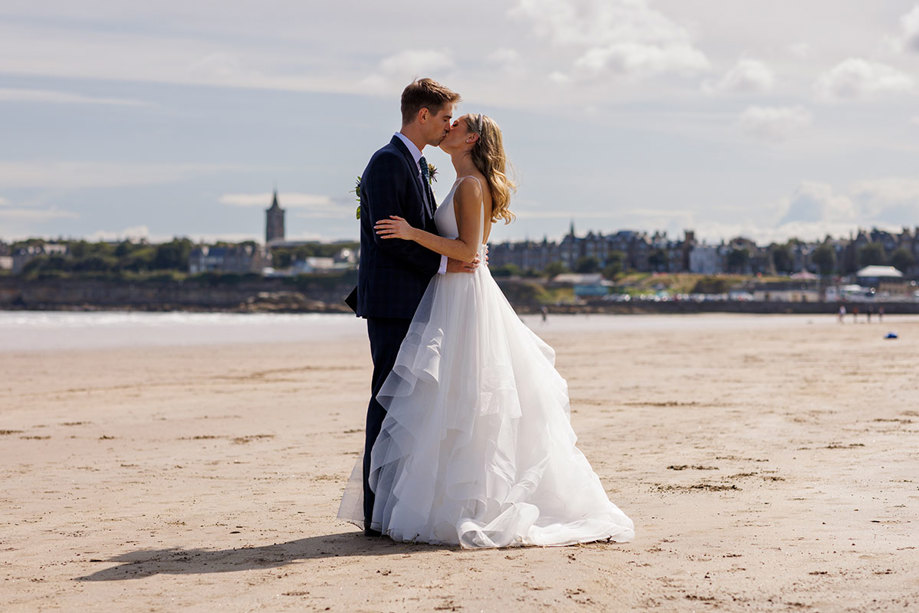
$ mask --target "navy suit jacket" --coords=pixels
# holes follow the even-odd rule
[[[380,238],[373,229],[376,222],[394,215],[402,216],[410,225],[433,233],[437,232],[433,217],[435,204],[432,191],[419,177],[417,166],[406,146],[396,135],[390,143],[374,153],[361,177],[360,198],[360,256],[357,295],[357,315],[365,318],[377,317],[411,319],[432,276],[437,273],[441,259],[440,255],[423,247],[412,241]]]

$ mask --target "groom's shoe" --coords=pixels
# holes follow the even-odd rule
[[[365,527],[364,531],[364,535],[368,537],[382,537],[382,533],[379,531],[369,527]]]

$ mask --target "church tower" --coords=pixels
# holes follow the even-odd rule
[[[279,205],[277,191],[275,188],[271,206],[266,211],[266,246],[272,242],[279,240],[283,241],[285,237],[285,212]]]

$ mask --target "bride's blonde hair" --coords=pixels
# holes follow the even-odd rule
[[[502,134],[496,122],[485,114],[469,114],[466,118],[466,123],[470,132],[478,134],[479,138],[471,150],[471,155],[474,165],[486,177],[492,198],[492,222],[503,219],[506,224],[511,222],[516,216],[508,209],[511,192],[516,190],[516,185],[506,174],[506,155],[504,151]]]

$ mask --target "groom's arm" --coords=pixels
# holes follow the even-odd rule
[[[387,240],[379,237],[372,229],[378,220],[388,219],[393,215],[412,218],[417,217],[417,212],[413,213],[403,209],[403,204],[409,200],[404,188],[415,178],[409,175],[404,161],[395,155],[383,155],[377,157],[362,180],[362,190],[365,196],[361,201],[362,217],[367,214],[374,242],[380,250],[398,259],[408,266],[425,275],[435,275],[442,264],[440,255],[411,241],[396,239]]]

